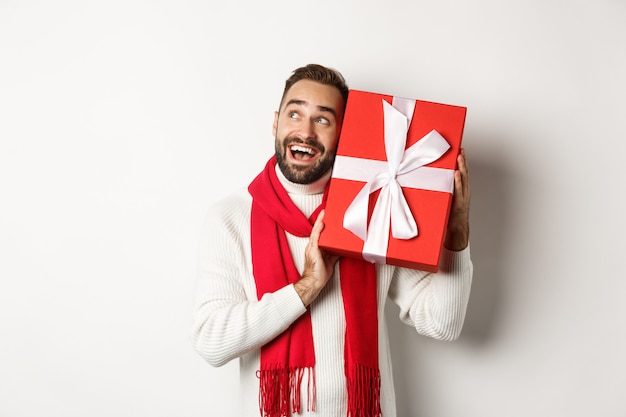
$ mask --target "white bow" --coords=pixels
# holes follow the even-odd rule
[[[407,135],[416,101],[394,97],[393,105],[382,99],[384,118],[384,136],[387,162],[359,159],[358,165],[368,160],[367,181],[345,212],[343,226],[364,241],[363,258],[371,262],[385,263],[390,228],[395,239],[410,239],[418,235],[417,225],[402,191],[402,186],[449,192],[453,190],[453,170],[423,167],[440,158],[450,147],[447,141],[434,129],[405,151]],[[349,160],[358,158],[339,157],[335,164],[334,177],[350,179],[351,174],[344,172],[351,167],[339,168]],[[368,215],[369,195],[381,189],[368,226]],[[363,170],[356,169],[361,172],[355,175],[362,176]]]

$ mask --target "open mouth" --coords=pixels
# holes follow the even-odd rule
[[[318,155],[319,151],[314,148],[305,145],[299,144],[293,144],[289,146],[289,150],[293,159],[297,161],[309,161],[313,159]]]

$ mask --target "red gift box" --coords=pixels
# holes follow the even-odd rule
[[[464,107],[401,98],[355,90],[350,90],[326,205],[325,227],[320,237],[319,246],[329,252],[354,258],[432,272],[437,272],[451,204],[456,159],[460,150],[466,112]]]

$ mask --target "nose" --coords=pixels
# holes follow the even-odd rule
[[[300,139],[304,140],[316,137],[315,124],[316,123],[312,120],[308,120],[310,121],[305,121],[300,124],[297,134]]]

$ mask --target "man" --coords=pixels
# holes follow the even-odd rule
[[[241,417],[303,415],[329,417],[342,416],[396,416],[391,363],[384,315],[386,298],[400,306],[400,319],[421,334],[442,340],[454,340],[460,335],[470,291],[473,268],[469,254],[469,175],[463,150],[458,159],[458,169],[455,173],[455,191],[439,272],[435,274],[337,257],[324,252],[316,245],[323,226],[324,192],[330,178],[348,92],[344,79],[338,72],[318,65],[308,65],[294,71],[286,83],[279,109],[274,116],[275,155],[249,187],[215,204],[207,215],[200,244],[198,289],[192,336],[195,349],[213,366],[220,366],[235,358],[240,360]]]

